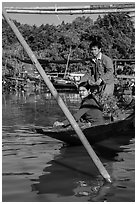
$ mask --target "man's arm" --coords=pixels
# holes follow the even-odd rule
[[[105,71],[104,75],[102,77],[101,75],[101,79],[103,80],[103,82],[107,84],[109,81],[113,79],[114,68],[113,67],[113,61],[108,57],[104,59],[103,62],[106,70]]]

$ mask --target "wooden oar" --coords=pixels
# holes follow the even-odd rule
[[[29,56],[33,63],[36,67],[42,77],[49,89],[52,94],[56,100],[57,100],[58,104],[62,110],[72,126],[79,137],[85,148],[94,162],[100,173],[104,178],[106,181],[111,182],[111,180],[110,176],[105,168],[97,156],[87,140],[82,131],[80,128],[72,115],[59,95],[54,87],[50,81],[48,77],[43,69],[32,51],[17,28],[13,22],[13,21],[10,20],[5,10],[4,9],[2,13],[5,19],[10,26],[21,44]]]

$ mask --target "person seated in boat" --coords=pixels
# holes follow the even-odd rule
[[[78,90],[81,100],[81,104],[79,109],[74,115],[75,120],[77,121],[80,126],[81,126],[84,124],[88,124],[92,126],[93,125],[99,125],[104,124],[104,120],[101,106],[98,104],[97,100],[93,97],[92,90],[90,90],[94,88],[94,84],[93,87],[86,81],[87,82],[83,82],[78,85]],[[65,121],[61,122],[56,121],[53,125],[54,127],[61,126],[66,127],[70,124],[68,120],[63,120]]]

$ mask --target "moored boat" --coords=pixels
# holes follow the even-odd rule
[[[60,78],[55,78],[52,82],[55,88],[60,89],[66,88],[71,89],[77,90],[77,86],[76,85],[72,80]]]

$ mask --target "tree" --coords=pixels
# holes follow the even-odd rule
[[[115,53],[115,57],[122,58],[132,58],[136,57],[133,54],[133,50],[135,46],[135,30],[134,25],[131,19],[127,14],[121,13],[117,13],[113,14],[114,13],[106,15],[103,18],[99,17],[95,23],[96,29],[98,29],[102,30],[102,34],[106,34],[101,36],[104,42],[106,38],[107,40],[107,43],[111,45],[111,53],[113,56],[114,58],[114,54],[112,53]]]
[[[19,29],[25,39],[37,57],[42,59],[45,58],[50,60],[67,59],[69,52],[71,46],[71,52],[70,59],[78,59],[87,58],[89,55],[89,50],[88,48],[90,43],[93,39],[93,36],[97,36],[101,38],[101,40],[103,47],[102,49],[104,53],[114,58],[135,58],[135,30],[134,25],[131,19],[127,14],[123,13],[111,13],[103,16],[99,16],[97,20],[93,24],[93,20],[89,17],[81,16],[83,17],[78,17],[71,23],[66,23],[62,22],[61,24],[57,26],[46,24],[47,25],[42,24],[42,25],[38,27],[35,25],[31,26],[26,24],[21,24],[15,21],[15,23]],[[22,58],[27,57],[26,53],[22,47],[19,44],[15,35],[4,19],[2,21],[2,43],[3,49],[9,56],[14,53]],[[60,71],[65,70],[65,66],[61,65],[57,68],[56,64],[51,64],[47,66],[52,70],[60,69]],[[70,65],[70,69],[77,69],[82,70],[83,66],[87,66],[87,64],[84,65],[80,63],[76,67],[76,64]],[[7,57],[4,54],[3,57]]]

